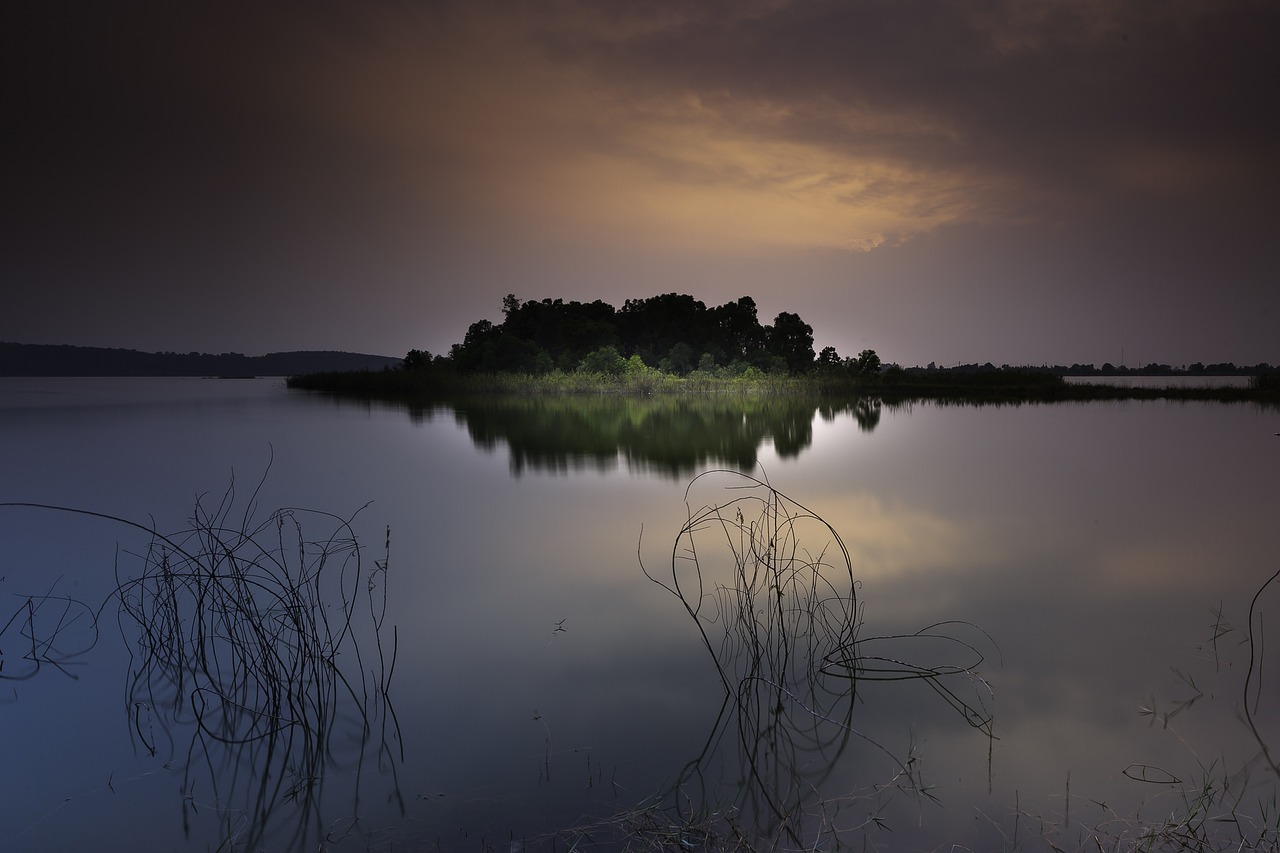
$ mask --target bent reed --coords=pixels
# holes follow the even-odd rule
[[[179,803],[187,836],[204,820],[203,838],[216,825],[223,849],[302,849],[359,833],[362,789],[373,772],[389,779],[389,799],[403,807],[396,775],[403,756],[399,725],[389,697],[397,650],[395,627],[385,636],[390,533],[385,558],[366,568],[349,517],[285,506],[260,518],[254,513],[261,480],[243,507],[238,506],[234,480],[217,502],[197,499],[188,529],[168,534],[124,518],[72,507],[20,502],[0,503],[0,507],[38,509],[101,519],[146,533],[150,540],[133,567],[116,559],[116,590],[97,608],[51,592],[30,598],[0,629],[0,637],[14,627],[26,641],[25,668],[0,674],[0,678],[32,678],[45,666],[63,670],[95,647],[101,616],[113,599],[117,604],[116,620],[130,656],[122,718],[136,746],[182,775]],[[343,804],[327,794],[327,780],[336,771],[350,780],[350,799]],[[304,533],[304,522],[329,528],[318,537]]]

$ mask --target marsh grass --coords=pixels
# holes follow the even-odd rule
[[[919,402],[972,405],[1138,400],[1196,401],[1226,403],[1250,402],[1269,409],[1280,404],[1280,381],[1275,373],[1253,376],[1247,386],[1177,385],[1147,386],[1066,381],[1062,375],[1047,369],[927,370],[892,367],[876,373],[852,375],[840,370],[815,370],[807,373],[765,372],[752,367],[738,373],[727,369],[697,370],[682,375],[659,370],[631,360],[618,372],[602,372],[553,370],[545,373],[494,372],[461,372],[449,367],[318,373],[287,377],[287,387],[352,398],[422,401],[472,394],[559,395],[789,396],[798,395],[846,399],[872,396],[887,404]]]
[[[802,393],[813,394],[821,389],[821,384],[816,378],[755,372],[750,374],[733,376],[696,371],[684,377],[650,368],[613,375],[601,373],[555,371],[543,375],[521,374],[482,374],[466,376],[459,387],[471,391],[507,394],[636,395],[730,395],[767,396]]]
[[[366,567],[349,518],[293,507],[257,514],[258,485],[245,503],[238,499],[234,481],[219,498],[198,500],[185,530],[162,535],[152,526],[75,508],[20,503],[0,504],[96,517],[146,533],[146,548],[117,557],[116,591],[97,608],[49,589],[21,599],[0,626],[0,680],[29,681],[46,672],[73,678],[99,640],[100,625],[111,606],[131,656],[121,718],[140,750],[177,768],[183,779],[179,804],[188,829],[217,827],[222,850],[321,849],[350,836],[369,837],[361,819],[362,778],[375,772],[388,780],[391,801],[399,802],[400,731],[389,697],[396,656],[396,631],[385,631],[390,536],[382,559]],[[731,471],[710,471],[693,479],[685,493],[688,517],[674,539],[666,572],[641,571],[680,603],[724,698],[699,752],[677,769],[671,784],[632,807],[534,840],[540,849],[642,851],[782,851],[895,848],[884,840],[904,811],[937,803],[916,744],[894,749],[860,723],[856,710],[873,682],[921,683],[990,745],[996,736],[984,666],[992,640],[968,622],[944,622],[899,635],[866,635],[861,588],[844,541],[822,517],[760,479]],[[1257,748],[1243,763],[1210,757],[1181,777],[1161,767],[1131,763],[1123,774],[1149,794],[1137,808],[1118,809],[1073,787],[1068,773],[1057,811],[1034,809],[1016,800],[1005,813],[984,816],[1002,851],[1280,851],[1280,773],[1262,719],[1269,683],[1261,616],[1265,595],[1280,585],[1279,571],[1257,589],[1242,630],[1217,609],[1205,644],[1211,673],[1245,673],[1233,697]],[[1172,700],[1151,698],[1138,708],[1139,719],[1179,737],[1178,727],[1213,701],[1202,672],[1175,670],[1182,693]],[[327,783],[335,771],[356,781],[351,800],[335,801]],[[873,776],[853,788],[836,771],[850,764]],[[376,849],[417,849],[397,836]],[[1230,668],[1228,656],[1247,652],[1248,667]],[[547,728],[546,774],[550,775],[551,734]]]
[[[1062,810],[1051,813],[1025,809],[1015,802],[1011,821],[984,815],[1000,840],[998,849],[1008,851],[1102,851],[1122,853],[1227,853],[1231,851],[1280,851],[1280,811],[1272,781],[1259,779],[1255,762],[1231,772],[1219,759],[1201,765],[1193,778],[1134,779],[1157,789],[1137,807],[1121,813],[1103,801],[1071,793],[1069,773],[1065,779]],[[1149,767],[1162,778],[1165,772]]]
[[[611,825],[634,827],[630,837],[644,849],[662,849],[673,836],[693,832],[708,849],[809,849],[846,844],[870,830],[884,828],[887,801],[900,795],[926,802],[931,795],[914,747],[901,756],[858,727],[855,717],[860,685],[872,681],[922,681],[989,741],[994,735],[988,703],[992,692],[979,673],[990,638],[963,622],[937,624],[904,636],[862,636],[863,613],[849,552],[837,532],[815,513],[755,477],[729,471],[711,471],[694,479],[685,494],[689,515],[673,544],[668,575],[656,575],[640,564],[647,578],[677,598],[692,622],[724,692],[723,705],[701,752],[685,765],[668,791],[648,808],[621,815]],[[833,796],[826,788],[842,758],[866,762],[869,753],[888,769],[885,777],[856,791]],[[739,774],[726,790],[715,769],[738,766]],[[702,488],[715,488],[717,499],[698,505],[691,495]],[[927,664],[911,660],[916,645],[930,656]]]
[[[1261,682],[1273,682],[1274,672],[1267,672],[1262,626],[1262,602],[1280,581],[1279,570],[1258,587],[1247,608],[1247,628],[1236,627],[1226,617],[1221,605],[1213,611],[1207,639],[1196,647],[1203,652],[1194,662],[1201,672],[1172,668],[1180,692],[1172,698],[1151,697],[1137,706],[1139,718],[1183,745],[1193,767],[1190,772],[1175,772],[1162,767],[1134,762],[1121,771],[1135,789],[1149,791],[1136,806],[1119,810],[1081,791],[1072,792],[1070,774],[1066,776],[1060,809],[1050,813],[1014,806],[1011,821],[987,816],[1002,841],[1001,849],[1012,851],[1140,851],[1144,853],[1227,853],[1231,851],[1280,852],[1280,771],[1261,716],[1275,709],[1262,707],[1263,697],[1275,693]],[[1225,736],[1229,725],[1242,726],[1252,740],[1252,747],[1200,757],[1206,745],[1181,727],[1203,712],[1218,723],[1210,727]],[[1197,728],[1203,733],[1206,720],[1200,719]]]
[[[95,647],[99,639],[98,611],[83,602],[68,596],[55,594],[56,580],[44,594],[18,595],[20,602],[0,627],[0,681],[20,682],[34,679],[44,668],[50,668],[73,680],[78,678],[74,669],[84,664],[83,658]],[[21,650],[20,655],[15,654],[14,649]]]
[[[83,659],[97,641],[102,614],[114,600],[119,631],[131,654],[124,692],[124,721],[137,748],[181,772],[180,808],[188,835],[200,819],[222,826],[222,850],[261,849],[270,836],[283,849],[302,849],[358,830],[364,778],[375,771],[389,779],[390,799],[398,801],[397,767],[402,761],[399,725],[389,698],[397,648],[395,628],[385,637],[390,536],[388,530],[385,557],[366,567],[349,518],[313,510],[284,507],[261,517],[255,514],[260,481],[247,502],[238,504],[234,480],[215,502],[198,499],[186,529],[170,534],[121,518],[75,508],[25,503],[0,504],[95,517],[147,533],[149,542],[143,551],[116,556],[116,590],[98,609],[51,593],[31,597],[5,624],[0,637],[16,629],[27,651],[21,670],[0,673],[4,678],[32,678],[45,666],[66,672],[72,660]],[[332,774],[347,776],[351,799],[340,803],[325,795]],[[304,533],[304,524],[326,530],[319,538]],[[334,808],[351,817],[333,823]]]
[[[684,376],[646,367],[615,374],[557,370],[542,374],[514,373],[457,373],[450,371],[419,372],[399,370],[322,373],[288,377],[288,387],[342,396],[395,399],[425,399],[462,394],[570,395],[697,395],[769,396],[820,393],[826,385],[818,376],[794,376],[753,371],[738,375],[714,372],[696,371]]]
[[[628,810],[566,829],[549,840],[552,850],[603,849],[641,853],[902,849],[891,834],[906,805],[920,814],[933,802],[946,807],[930,786],[916,743],[896,753],[859,725],[855,709],[861,689],[873,681],[912,681],[926,685],[990,745],[996,736],[989,705],[993,693],[980,670],[990,638],[966,622],[940,623],[906,635],[866,636],[862,600],[847,550],[836,531],[815,513],[753,476],[716,470],[695,478],[686,494],[689,514],[673,545],[668,573],[653,573],[641,563],[647,577],[680,601],[724,691],[724,703],[701,752],[686,764],[668,788]],[[946,850],[1225,853],[1229,851],[1280,851],[1280,773],[1257,718],[1264,658],[1259,625],[1262,594],[1280,582],[1279,571],[1259,589],[1249,608],[1247,631],[1233,627],[1218,608],[1205,643],[1209,673],[1173,669],[1181,690],[1174,699],[1149,699],[1137,709],[1141,719],[1191,747],[1179,727],[1215,701],[1205,682],[1211,675],[1241,673],[1227,657],[1245,650],[1250,657],[1237,715],[1257,739],[1254,755],[1234,764],[1224,756],[1194,761],[1195,771],[1182,777],[1158,766],[1132,763],[1122,771],[1141,795],[1136,806],[1120,810],[1073,787],[1068,770],[1056,811],[1033,809],[1017,799],[1001,814],[976,816],[989,824],[988,847],[970,847],[959,837]],[[877,780],[848,790],[832,772],[840,763],[872,768],[875,754],[890,770]],[[712,484],[726,496],[701,504],[690,497],[697,487]]]

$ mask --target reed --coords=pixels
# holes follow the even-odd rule
[[[859,686],[870,681],[923,681],[987,739],[994,737],[988,705],[991,690],[978,673],[985,657],[978,647],[991,639],[961,622],[933,625],[906,636],[863,636],[862,606],[849,552],[835,529],[812,511],[757,478],[731,471],[712,471],[694,478],[686,494],[689,516],[674,540],[668,573],[660,577],[641,567],[647,577],[678,599],[694,626],[725,693],[721,712],[700,754],[689,761],[663,799],[667,825],[702,827],[703,836],[751,849],[808,849],[819,842],[839,844],[881,823],[887,800],[898,794],[930,798],[914,748],[900,756],[856,725]],[[823,787],[852,745],[860,744],[887,759],[891,774],[855,793],[833,798]],[[744,774],[728,801],[708,793],[705,779],[730,756]],[[963,652],[956,662],[911,663],[908,649],[919,644],[935,655],[941,645]],[[724,498],[694,507],[690,493],[714,480]],[[968,630],[977,632],[976,640],[961,639]]]
[[[975,405],[1140,400],[1162,400],[1184,402],[1251,403],[1270,410],[1280,404],[1280,381],[1275,373],[1253,376],[1247,386],[1172,385],[1138,386],[1068,382],[1056,372],[1035,368],[980,371],[931,371],[891,367],[876,373],[851,375],[844,372],[817,370],[805,373],[765,372],[751,366],[740,372],[724,368],[697,370],[682,375],[653,368],[632,359],[616,372],[550,370],[544,373],[500,372],[464,372],[448,367],[319,373],[287,377],[287,387],[349,398],[424,401],[468,394],[563,395],[725,395],[758,396],[819,395],[838,400],[872,396],[890,404],[924,401],[956,405]]]
[[[1195,769],[1188,773],[1145,764],[1130,764],[1121,771],[1142,795],[1136,805],[1120,810],[1086,793],[1072,792],[1070,774],[1066,776],[1062,809],[1045,813],[1014,804],[1011,828],[1006,820],[988,818],[1007,850],[1106,851],[1142,851],[1146,853],[1280,853],[1280,770],[1273,761],[1274,750],[1262,728],[1260,717],[1273,710],[1260,705],[1269,691],[1259,689],[1265,675],[1260,601],[1280,583],[1280,571],[1263,582],[1247,605],[1248,627],[1238,628],[1226,618],[1222,605],[1212,611],[1213,620],[1193,662],[1200,671],[1173,669],[1181,693],[1175,698],[1151,698],[1138,706],[1138,715],[1183,745]],[[1255,751],[1209,757],[1207,749],[1180,726],[1203,711],[1221,718],[1223,702],[1232,703],[1226,710],[1252,735]]]
[[[357,832],[365,777],[374,771],[390,777],[390,799],[401,802],[396,779],[402,756],[399,726],[389,697],[397,649],[394,625],[385,637],[390,534],[383,559],[365,566],[350,517],[286,506],[259,518],[254,512],[261,481],[243,506],[238,502],[234,479],[217,501],[197,500],[188,528],[168,534],[130,520],[77,508],[26,503],[0,504],[96,517],[147,533],[148,545],[123,566],[117,558],[116,591],[98,608],[49,594],[32,598],[6,623],[0,637],[17,623],[32,645],[22,672],[0,674],[30,679],[45,665],[65,671],[71,658],[83,658],[97,641],[101,614],[115,601],[117,627],[130,653],[122,717],[135,744],[182,775],[180,806],[188,835],[204,809],[224,823],[224,849],[261,849],[269,836],[287,850],[334,841],[335,825],[345,833]],[[336,771],[354,780],[350,801],[339,804],[326,794],[326,780]],[[332,824],[335,807],[355,818]],[[324,530],[318,537],[304,532],[304,525]]]
[[[461,373],[445,370],[426,372],[391,370],[377,372],[321,373],[289,377],[286,382],[289,388],[315,391],[343,397],[419,400],[461,394],[572,395],[698,395],[769,396],[818,393],[826,389],[826,382],[814,375],[767,374],[754,369],[744,374],[734,374],[724,371],[695,371],[684,377],[643,365],[615,374],[596,372],[555,370],[541,374],[513,373]]]

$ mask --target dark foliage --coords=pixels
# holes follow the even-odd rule
[[[553,370],[601,372],[599,352],[615,352],[625,360],[637,356],[648,366],[655,366],[676,375],[738,364],[772,372],[806,373],[815,366],[812,330],[798,315],[782,312],[771,327],[760,325],[754,300],[747,296],[711,309],[690,295],[670,293],[643,299],[626,300],[620,310],[599,300],[589,303],[547,299],[523,302],[509,294],[503,301],[504,320],[498,325],[484,319],[471,325],[462,343],[452,346],[449,361],[460,372],[481,373],[509,372],[539,375]]]

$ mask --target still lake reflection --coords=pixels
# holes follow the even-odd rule
[[[575,844],[612,838],[629,812],[633,831],[659,828],[653,806],[678,783],[688,825],[675,844],[707,846],[697,826],[757,828],[788,848],[844,842],[898,850],[961,844],[976,849],[1081,849],[1092,837],[1128,839],[1187,809],[1206,783],[1231,787],[1207,812],[1244,819],[1182,826],[1236,841],[1269,831],[1253,803],[1271,801],[1274,775],[1241,714],[1246,708],[1269,746],[1280,743],[1274,667],[1262,641],[1274,634],[1275,588],[1261,594],[1248,645],[1251,599],[1280,566],[1274,548],[1280,415],[1248,406],[1130,403],[971,408],[595,399],[480,400],[426,408],[340,402],[286,390],[280,380],[11,379],[0,381],[1,500],[68,505],[182,531],[201,493],[216,506],[235,472],[236,519],[294,505],[352,518],[366,573],[387,559],[384,646],[396,646],[390,718],[369,711],[394,748],[360,753],[362,710],[344,705],[305,846],[333,849],[474,850]],[[298,768],[236,754],[190,755],[190,719],[173,721],[154,757],[139,738],[127,627],[114,588],[143,569],[147,535],[101,519],[23,508],[0,508],[0,756],[0,831],[4,850],[212,849],[243,844],[254,824],[253,804],[224,775],[300,779]],[[830,525],[847,550],[850,585],[839,543],[812,518],[757,549],[796,543],[794,572],[774,577],[776,601],[805,601],[805,573],[825,546],[821,603],[779,609],[765,584],[743,620],[714,588],[732,583],[733,552],[714,526],[697,534],[705,597],[683,588],[700,621],[653,578],[672,585],[672,547],[692,511],[766,493],[726,474],[692,479],[715,467],[753,473]],[[856,679],[800,696],[795,666],[850,650],[896,673],[926,670],[937,678]],[[258,849],[299,849],[297,796],[271,809]],[[336,664],[355,674],[373,669],[376,632],[362,624],[361,662]],[[45,596],[44,624],[22,617],[31,596]],[[842,635],[839,614],[856,605],[856,636]],[[62,660],[25,679],[32,656]],[[67,600],[101,606],[96,623]],[[761,517],[762,504],[745,503],[744,524]],[[954,705],[992,719],[988,732]],[[59,642],[32,650],[41,631]],[[311,538],[331,532],[306,520]]]

